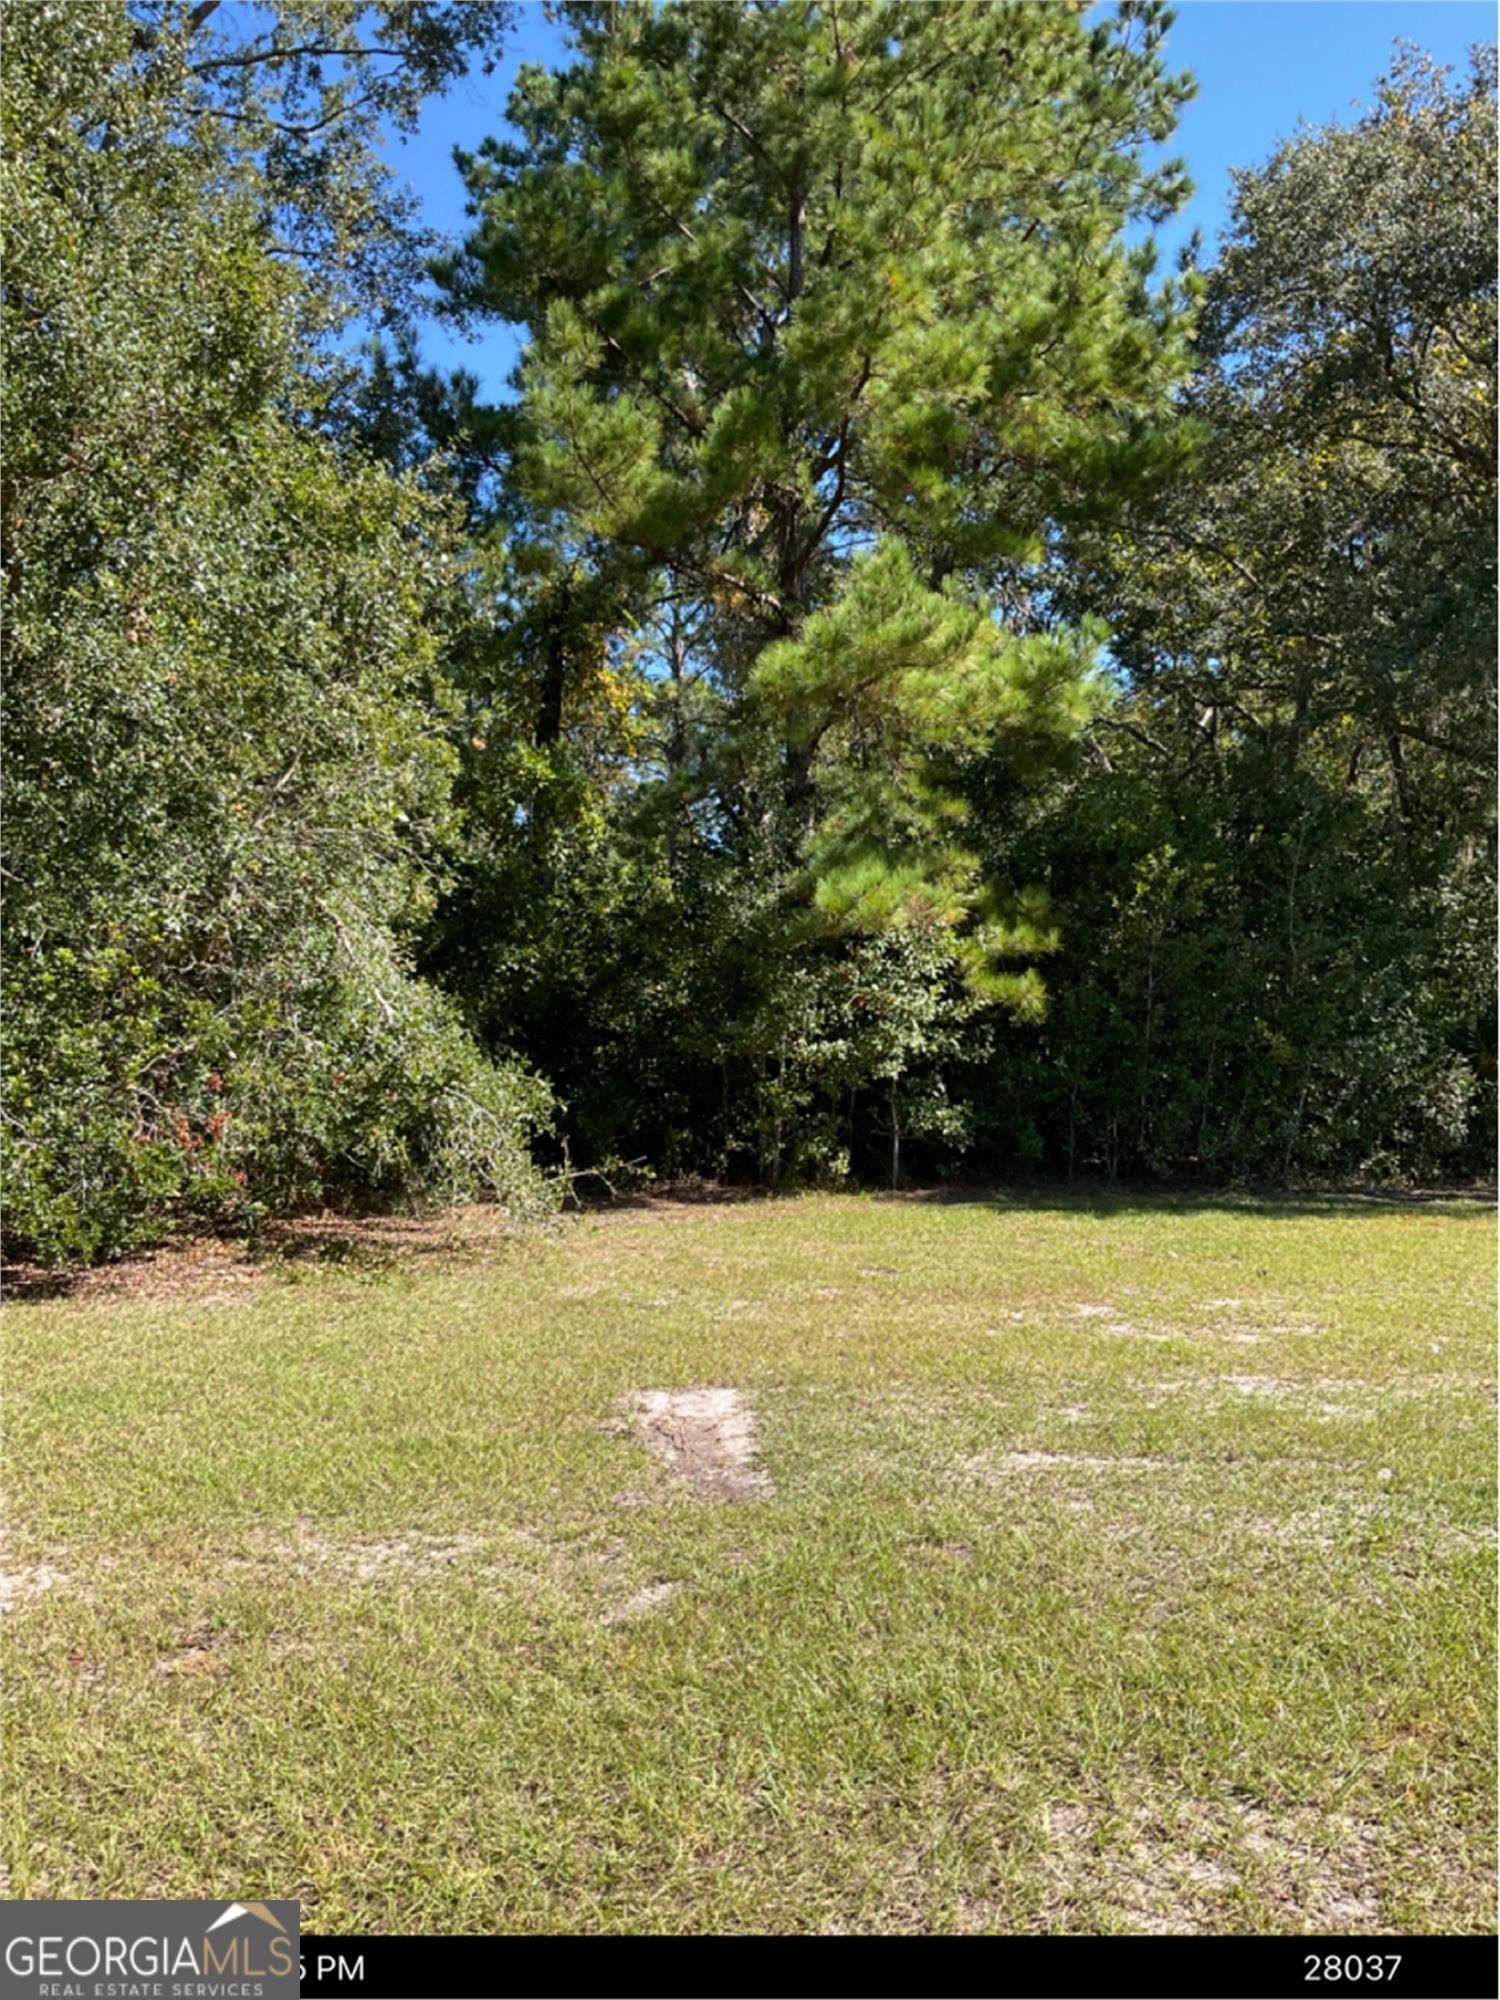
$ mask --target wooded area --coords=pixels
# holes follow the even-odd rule
[[[5,1224],[8,1244],[49,1263],[109,1257],[190,1222],[246,1224],[319,1201],[491,1196],[521,1214],[544,1211],[581,1169],[795,1184],[1064,1175],[1270,1181],[1464,1179],[1488,1169],[1494,1138],[1495,51],[1458,76],[1401,51],[1356,122],[1304,132],[1240,176],[1227,240],[1160,276],[1149,234],[1185,197],[1181,167],[1160,157],[1183,99],[1156,0],[1124,0],[1104,23],[1061,5],[575,0],[571,67],[523,69],[508,114],[521,136],[465,160],[474,229],[457,251],[429,241],[379,145],[512,29],[490,0],[296,0],[248,15],[201,0],[7,0],[4,78]],[[512,385],[435,374],[418,353],[430,268],[455,323],[517,322],[528,340]]]

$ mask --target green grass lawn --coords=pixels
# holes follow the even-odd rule
[[[8,1310],[4,1848],[16,1896],[298,1897],[317,1931],[1481,1931],[1493,1926],[1494,1401],[1492,1216],[1476,1203],[1108,1199],[809,1199],[590,1215],[521,1241],[469,1217],[469,1246],[280,1264],[260,1280],[18,1303]],[[643,1445],[619,1399],[701,1384],[737,1388],[757,1418],[765,1493],[708,1499]]]

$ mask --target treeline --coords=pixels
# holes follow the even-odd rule
[[[1237,180],[1232,226],[1211,264],[1158,277],[1148,231],[1185,199],[1181,165],[1160,158],[1190,84],[1167,65],[1165,11],[1131,0],[1093,27],[1069,4],[567,4],[568,65],[522,69],[508,112],[519,137],[463,160],[475,227],[456,253],[428,242],[381,162],[380,135],[498,47],[512,24],[490,0],[303,0],[250,16],[177,0],[76,6],[7,0],[5,73],[6,1240],[48,1260],[109,1255],[190,1219],[247,1221],[314,1200],[486,1194],[524,1212],[557,1199],[559,1167],[797,1181],[1070,1172],[1226,1179],[1467,1176],[1488,1169],[1494,1132],[1495,82],[1493,50],[1457,77],[1403,51],[1356,124],[1303,133]],[[440,312],[524,329],[523,360],[506,388],[422,369],[413,328],[435,278]]]

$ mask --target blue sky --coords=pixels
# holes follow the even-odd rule
[[[1173,67],[1194,73],[1200,94],[1185,110],[1171,150],[1185,157],[1198,190],[1186,211],[1160,234],[1164,266],[1179,243],[1196,227],[1210,246],[1225,217],[1230,167],[1262,161],[1303,120],[1316,124],[1349,117],[1357,104],[1367,103],[1397,39],[1416,42],[1444,62],[1462,67],[1469,44],[1494,36],[1496,15],[1492,0],[1181,0],[1168,48]],[[392,167],[416,190],[429,225],[456,235],[466,227],[463,186],[451,161],[454,145],[472,149],[487,134],[504,128],[504,106],[519,63],[558,61],[564,46],[538,0],[521,0],[520,23],[504,62],[493,77],[468,77],[427,107],[418,133],[389,150]],[[463,366],[478,374],[485,395],[498,395],[517,352],[514,335],[496,326],[472,343],[429,323],[423,330],[423,351],[440,367]]]

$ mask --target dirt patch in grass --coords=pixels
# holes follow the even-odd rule
[[[975,1555],[975,1548],[971,1543],[954,1540],[926,1539],[913,1544],[913,1554],[918,1561],[934,1567],[950,1567],[971,1561]]]
[[[1151,1791],[1124,1812],[1091,1802],[1059,1802],[1044,1812],[1044,1929],[1098,1928],[1098,1920],[1136,1936],[1194,1936],[1246,1929],[1246,1896],[1273,1905],[1277,1932],[1358,1936],[1380,1931],[1380,1827],[1340,1814],[1188,1798]],[[960,1903],[960,1931],[1007,1929],[1005,1906],[979,1896]]]
[[[0,1292],[8,1306],[61,1298],[79,1298],[88,1300],[133,1299],[171,1303],[182,1299],[196,1303],[237,1302],[257,1286],[265,1274],[245,1243],[218,1239],[204,1240],[142,1252],[113,1264],[85,1269],[54,1269],[26,1263],[7,1263],[0,1272]]]
[[[1446,1391],[1434,1388],[1429,1381],[1393,1375],[1382,1382],[1363,1376],[1294,1377],[1236,1373],[1203,1374],[1140,1382],[1140,1388],[1146,1407],[1160,1407],[1168,1397],[1181,1396],[1208,1409],[1222,1410],[1243,1402],[1293,1406],[1310,1415],[1324,1417],[1364,1415],[1391,1401],[1429,1404]]]
[[[479,1203],[429,1214],[356,1216],[327,1212],[272,1225],[257,1246],[270,1266],[310,1263],[372,1269],[390,1268],[414,1259],[466,1260],[505,1235],[511,1226],[504,1210]]]
[[[662,1580],[644,1585],[606,1611],[603,1622],[609,1626],[631,1623],[656,1614],[665,1609],[680,1592],[681,1586],[677,1581]]]
[[[226,1236],[206,1236],[147,1250],[98,1267],[54,1269],[23,1262],[7,1263],[0,1271],[0,1294],[9,1305],[63,1298],[205,1304],[238,1304],[270,1278],[308,1264],[377,1272],[420,1260],[467,1262],[515,1234],[507,1212],[493,1205],[471,1204],[425,1215],[349,1214],[328,1211],[274,1222],[253,1240]]]
[[[649,1390],[625,1400],[631,1433],[703,1499],[741,1500],[765,1497],[771,1492],[770,1479],[758,1463],[758,1431],[754,1412],[736,1389],[701,1387],[678,1390]]]
[[[0,1567],[0,1613],[7,1612],[56,1588],[67,1588],[72,1580],[66,1571],[44,1562],[14,1569]]]
[[[215,1677],[225,1672],[224,1649],[227,1642],[226,1635],[211,1628],[204,1628],[183,1635],[171,1651],[159,1657],[155,1670],[157,1677],[166,1679]]]
[[[305,1572],[321,1573],[352,1582],[419,1580],[434,1577],[482,1554],[486,1545],[477,1537],[462,1534],[442,1536],[411,1532],[386,1539],[337,1539],[302,1523],[288,1552],[290,1562]]]
[[[1406,1560],[1427,1561],[1494,1550],[1500,1535],[1494,1524],[1473,1525],[1429,1516],[1412,1522],[1383,1500],[1348,1500],[1341,1506],[1304,1508],[1284,1517],[1247,1517],[1244,1524],[1261,1542],[1328,1552],[1354,1536],[1382,1532],[1381,1563],[1385,1573]]]
[[[1245,1890],[1276,1904],[1278,1928],[1304,1933],[1363,1934],[1379,1929],[1379,1830],[1366,1822],[1310,1809],[1271,1810],[1246,1804],[1151,1795],[1122,1815],[1075,1802],[1056,1805],[1046,1813],[1048,1910],[1059,1915],[1072,1905],[1082,1914],[1102,1904],[1116,1924],[1135,1934],[1189,1935],[1235,1927],[1234,1902]],[[982,1928],[982,1904],[970,1911],[968,1927]]]
[[[985,1480],[1010,1474],[1053,1471],[1126,1472],[1171,1470],[1174,1462],[1157,1457],[1137,1456],[1105,1457],[1035,1450],[1015,1450],[997,1453],[986,1453],[960,1460],[960,1471]]]

